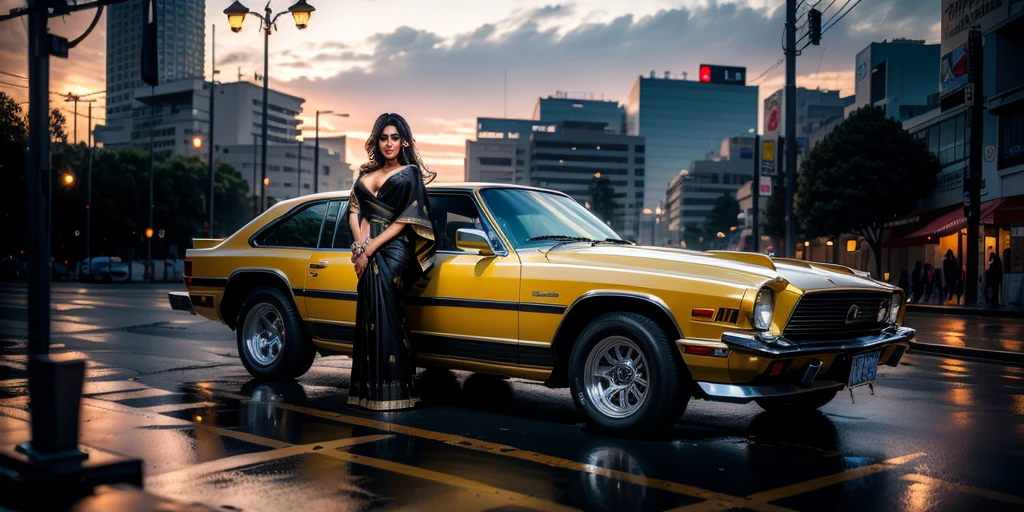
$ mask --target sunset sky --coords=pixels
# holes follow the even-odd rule
[[[328,109],[351,114],[349,118],[321,118],[321,135],[349,134],[348,160],[355,168],[365,157],[360,148],[375,117],[382,112],[401,112],[409,121],[428,165],[439,171],[441,180],[461,180],[465,140],[474,137],[475,117],[488,116],[531,117],[537,98],[564,91],[592,94],[597,98],[622,100],[638,75],[687,72],[693,80],[701,63],[745,66],[751,80],[780,58],[784,0],[703,1],[699,0],[586,0],[556,4],[537,0],[498,1],[436,0],[308,0],[317,9],[306,30],[298,31],[288,14],[281,18],[270,42],[270,86],[307,99],[303,115],[307,139],[312,137],[314,111]],[[854,55],[873,41],[903,37],[939,43],[940,0],[871,0],[861,3],[823,36],[822,46],[807,48],[798,60],[798,86],[840,89],[843,95],[853,94]],[[240,69],[243,79],[252,80],[254,71],[262,72],[263,45],[256,18],[249,17],[241,33],[231,33],[222,12],[231,0],[207,0],[206,72],[209,77],[211,26],[216,25],[216,59],[221,81],[236,81]],[[53,58],[51,91],[82,93],[104,90],[105,20],[66,60]],[[7,21],[0,33],[0,88],[20,101],[27,100],[26,81],[11,75],[27,76],[25,20]],[[51,32],[76,38],[92,20],[89,12],[50,21]],[[783,85],[783,66],[758,83],[762,99]],[[824,0],[818,8],[832,4],[822,19],[829,20],[848,0]],[[0,13],[24,5],[25,1],[0,0]],[[293,0],[273,0],[272,9],[285,11]],[[264,2],[244,0],[249,9],[263,8]],[[503,78],[507,70],[507,105],[503,100]],[[79,126],[79,139],[85,140],[84,117]],[[50,97],[62,107],[72,108],[56,95]]]

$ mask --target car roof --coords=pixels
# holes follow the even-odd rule
[[[522,185],[504,183],[482,182],[433,182],[427,185],[427,189],[433,191],[474,191],[492,188],[514,189],[531,190],[561,194],[564,194],[558,191],[537,187]],[[338,190],[306,195],[282,201],[277,204],[288,203],[297,204],[303,202],[324,199],[329,199],[348,196],[350,190]]]

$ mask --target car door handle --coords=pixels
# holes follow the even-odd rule
[[[325,260],[321,260],[318,262],[312,262],[309,264],[309,268],[314,269],[322,269],[327,267],[329,263],[329,262]]]

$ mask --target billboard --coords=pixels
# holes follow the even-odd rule
[[[1004,0],[942,0],[941,29],[941,52],[943,56],[951,53],[956,48],[967,43],[968,29],[973,25],[980,25],[983,33],[1007,18],[1012,4],[1017,3]]]
[[[701,64],[699,67],[699,82],[739,85],[746,85],[746,67],[723,66],[717,65]]]
[[[767,139],[776,139],[782,130],[782,113],[783,90],[780,90],[767,97],[764,101],[764,122],[763,137]]]
[[[944,95],[954,91],[967,84],[968,80],[968,65],[967,44],[965,43],[958,46],[948,53],[942,56],[940,60],[940,94]]]

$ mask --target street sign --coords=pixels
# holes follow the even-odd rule
[[[963,207],[964,205],[964,213],[965,217],[969,219],[971,216],[971,200],[972,202],[971,194],[969,190],[964,192]]]
[[[772,177],[768,176],[760,176],[759,195],[761,197],[770,197],[772,194]]]
[[[69,55],[69,42],[67,38],[51,34],[48,34],[49,48],[49,53],[53,56],[67,59]]]
[[[761,176],[776,176],[775,161],[775,141],[763,141],[761,164]]]
[[[984,152],[984,158],[985,162],[990,163],[995,160],[995,150],[994,146],[990,145],[985,147]]]

